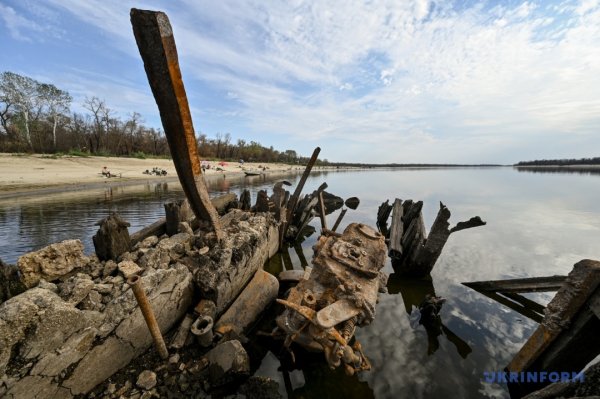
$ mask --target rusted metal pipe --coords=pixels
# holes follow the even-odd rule
[[[219,241],[224,238],[224,234],[217,211],[210,200],[207,188],[202,173],[193,123],[178,61],[178,56],[172,29],[167,14],[160,12],[131,9],[131,22],[136,40],[152,92],[158,106],[164,130],[180,182],[192,209],[198,220],[208,220]]]
[[[159,354],[163,360],[168,358],[169,354],[153,311],[141,283],[141,278],[137,275],[132,275],[127,281],[131,287],[151,334]]]

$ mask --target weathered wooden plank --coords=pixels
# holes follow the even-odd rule
[[[162,218],[136,232],[131,235],[131,244],[132,246],[150,236],[154,235],[159,237],[166,233],[166,218]]]
[[[578,372],[600,353],[600,341],[597,334],[600,329],[600,321],[591,309],[600,295],[600,262],[592,260],[582,260],[575,265],[563,284],[546,308],[545,316],[537,329],[514,357],[507,367],[510,372],[534,371],[557,372]],[[515,388],[521,394],[540,388],[540,384],[534,386],[522,384]]]
[[[390,257],[400,257],[403,252],[402,242],[402,238],[404,231],[404,227],[402,219],[403,215],[403,208],[401,199],[396,198],[392,207],[392,221],[390,227],[390,232],[389,251],[388,253]]]
[[[219,241],[223,238],[223,234],[218,215],[210,200],[203,176],[197,149],[197,143],[188,102],[179,66],[176,46],[171,25],[166,14],[160,12],[132,9],[130,15],[134,33],[150,86],[159,109],[162,123],[179,179],[192,209],[199,220],[207,220],[214,231]]]
[[[463,282],[462,284],[479,292],[488,291],[497,291],[507,293],[547,292],[556,291],[560,289],[568,276],[553,275],[553,276],[526,278],[472,282]]]

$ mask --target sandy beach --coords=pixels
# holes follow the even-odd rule
[[[78,190],[111,184],[121,185],[126,184],[137,184],[149,181],[173,181],[178,179],[173,162],[169,159],[145,159],[110,157],[74,157],[66,156],[55,158],[45,155],[19,155],[0,153],[0,198],[5,198],[26,195],[36,195],[59,190]],[[275,163],[248,163],[226,162],[221,165],[217,162],[209,162],[211,168],[206,170],[206,177],[224,175],[239,175],[245,172],[263,173],[284,172],[292,169],[291,165]],[[151,171],[155,166],[168,172],[166,176],[159,176],[144,174],[147,169]],[[108,178],[100,173],[105,165],[112,174],[119,176]],[[294,165],[293,169],[304,169]]]

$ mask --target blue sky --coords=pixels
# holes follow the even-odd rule
[[[600,6],[598,0],[554,1],[381,1],[192,1],[0,0],[0,69],[27,75],[69,91],[74,98],[73,110],[83,112],[82,103],[86,96],[99,96],[122,117],[134,111],[141,113],[147,125],[160,127],[160,122],[129,22],[130,7],[166,11],[172,24],[196,131],[214,137],[219,132],[282,150],[293,149],[308,157],[315,146],[322,146],[321,157],[336,161],[365,162],[391,162],[512,163],[520,160],[600,156]]]

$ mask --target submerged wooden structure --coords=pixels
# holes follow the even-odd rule
[[[558,276],[462,283],[538,322],[539,326],[506,367],[508,385],[512,398],[519,398],[554,382],[549,377],[544,380],[526,381],[516,377],[510,382],[510,375],[518,376],[527,372],[555,374],[561,378],[565,375],[571,378],[579,372],[600,353],[600,262],[586,259],[576,263],[568,276]],[[519,294],[529,292],[544,292],[557,291],[556,295],[545,307]]]

